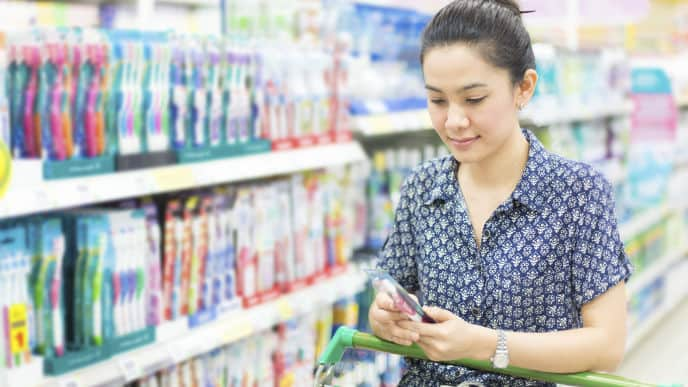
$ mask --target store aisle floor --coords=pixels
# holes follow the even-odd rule
[[[656,326],[655,330],[647,336],[637,346],[625,359],[617,374],[632,378],[637,380],[656,383],[682,383],[688,386],[688,299],[685,299],[666,319]]]

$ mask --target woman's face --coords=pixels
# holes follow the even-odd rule
[[[429,49],[425,54],[423,68],[428,100],[429,111],[434,128],[454,157],[461,163],[472,163],[479,162],[497,153],[513,134],[518,132],[517,86],[512,83],[508,71],[494,66],[482,58],[478,50],[465,44],[453,44]]]

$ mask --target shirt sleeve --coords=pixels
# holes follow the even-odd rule
[[[605,180],[601,175],[593,177],[587,200],[584,204],[579,222],[577,243],[574,251],[573,262],[574,301],[579,309],[584,305],[603,293],[623,280],[627,282],[632,272],[632,267],[626,255],[624,247],[620,237],[615,212],[615,204],[610,183]]]
[[[386,271],[409,292],[414,293],[418,291],[417,267],[415,261],[416,250],[413,232],[413,198],[415,191],[412,181],[413,175],[411,175],[405,181],[401,189],[401,196],[395,212],[395,217],[392,229],[385,242],[382,248],[379,256],[378,269]]]

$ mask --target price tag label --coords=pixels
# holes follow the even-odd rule
[[[7,190],[9,186],[11,178],[12,166],[12,160],[10,152],[7,146],[4,142],[0,141],[0,198],[2,198]],[[3,123],[0,123],[0,130],[2,127]],[[2,114],[0,114],[0,119],[3,119]]]
[[[248,318],[242,318],[228,325],[227,330],[224,332],[223,339],[225,343],[229,343],[234,342],[242,338],[249,336],[253,333],[253,325]]]
[[[333,303],[337,301],[340,297],[340,291],[338,290],[338,286],[329,286],[327,292],[329,296],[327,300],[325,301],[328,303]]]
[[[378,115],[370,117],[369,120],[371,131],[373,133],[385,133],[390,131],[394,129],[392,120],[388,114],[381,114],[383,115]]]
[[[58,387],[82,387],[80,380],[74,377],[66,377],[68,378],[63,378],[59,379],[58,383]]]
[[[89,189],[88,185],[79,185],[75,188],[77,189],[77,194],[79,201],[80,204],[85,204],[93,202],[93,195],[91,191]]]
[[[11,343],[10,344],[11,352],[16,355],[18,354],[22,354],[28,351],[28,342],[29,338],[28,335],[27,312],[26,306],[23,304],[15,304],[9,308],[9,322],[10,330],[9,335]]]
[[[167,167],[153,172],[153,178],[155,183],[155,187],[159,190],[173,190],[194,187],[195,183],[193,176],[191,167]]]
[[[181,345],[169,344],[167,347],[167,352],[172,364],[178,364],[188,359],[189,357],[188,351],[185,347]]]
[[[288,320],[294,317],[294,310],[292,305],[288,299],[284,298],[277,301],[277,308],[280,320]]]
[[[35,203],[37,208],[44,209],[49,202],[49,199],[47,194],[42,190],[36,190],[35,192],[34,190],[35,199]]]
[[[408,113],[392,113],[387,116],[389,116],[390,126],[390,130],[394,132],[401,131],[405,131],[411,129],[418,129],[412,127],[412,120],[411,122],[412,117],[410,117]]]
[[[141,378],[143,374],[143,370],[141,366],[138,361],[132,357],[120,357],[117,361],[121,372],[122,372],[127,383]]]

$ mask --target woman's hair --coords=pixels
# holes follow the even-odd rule
[[[535,69],[535,60],[530,37],[522,21],[519,7],[515,0],[455,0],[438,11],[423,31],[420,58],[422,65],[426,52],[434,47],[446,46],[457,43],[463,43],[476,47],[485,59],[494,66],[508,70],[510,74],[511,80],[514,84],[520,82],[528,69]]]

